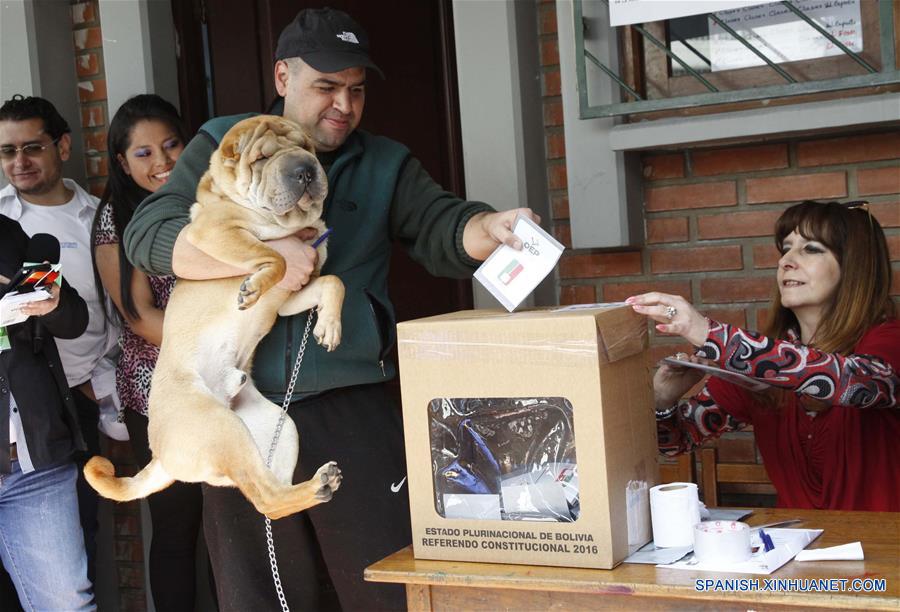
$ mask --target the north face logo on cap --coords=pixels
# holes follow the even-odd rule
[[[345,31],[340,33],[336,35],[337,37],[345,42],[351,42],[349,43],[359,44],[359,41],[354,33]]]

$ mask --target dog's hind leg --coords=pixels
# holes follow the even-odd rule
[[[320,503],[329,501],[340,485],[342,476],[335,462],[329,462],[320,467],[310,480],[294,485],[283,485],[277,481],[271,471],[266,468],[259,457],[255,458],[228,474],[230,478],[259,512],[273,519],[278,519],[307,509]]]
[[[297,456],[297,433],[293,421],[283,423],[283,435],[277,448],[273,465],[279,476],[265,465],[264,458],[270,445],[281,412],[278,407],[264,398],[252,384],[246,384],[238,395],[231,411],[209,393],[197,390],[189,396],[183,395],[186,404],[193,407],[182,416],[182,425],[194,431],[204,430],[204,436],[192,435],[193,448],[187,453],[173,445],[180,437],[154,429],[154,414],[150,418],[151,449],[166,460],[167,470],[177,479],[190,482],[204,481],[217,486],[237,486],[258,511],[273,518],[280,518],[328,500],[340,484],[340,472],[334,464],[327,464],[309,481],[295,485],[289,484]],[[159,387],[151,393],[161,393]]]
[[[160,462],[154,457],[142,470],[132,477],[116,477],[114,465],[107,459],[101,456],[94,456],[87,463],[84,468],[85,477],[89,484],[99,493],[106,498],[121,502],[139,499],[166,488],[174,482],[173,478],[167,473]]]

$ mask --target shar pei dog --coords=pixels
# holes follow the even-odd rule
[[[149,441],[153,457],[149,464],[133,477],[115,477],[113,465],[103,457],[93,457],[84,468],[87,481],[103,496],[120,502],[141,498],[167,487],[176,480],[237,487],[258,511],[275,520],[329,500],[342,481],[335,462],[324,464],[309,481],[291,485],[299,450],[299,436],[293,421],[286,417],[270,468],[265,463],[282,410],[263,396],[249,378],[255,347],[275,322],[276,315],[289,316],[318,306],[317,322],[312,332],[318,342],[331,351],[340,343],[344,286],[336,276],[317,276],[297,293],[276,286],[285,273],[285,260],[262,241],[293,235],[303,228],[326,229],[321,217],[327,190],[326,176],[314,153],[312,142],[298,125],[279,117],[257,116],[239,122],[226,133],[199,185],[189,224],[183,229],[189,242],[216,259],[251,272],[247,276],[203,281],[179,279],[166,309],[160,353],[152,379],[149,401]],[[317,249],[319,270],[326,257],[324,241]]]

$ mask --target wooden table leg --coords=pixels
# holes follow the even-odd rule
[[[431,589],[430,585],[410,584],[406,584],[407,600],[408,612],[432,612]]]

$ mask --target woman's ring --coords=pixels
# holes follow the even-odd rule
[[[670,320],[674,319],[674,318],[677,314],[677,309],[673,306],[670,305],[665,307],[665,316]]]

